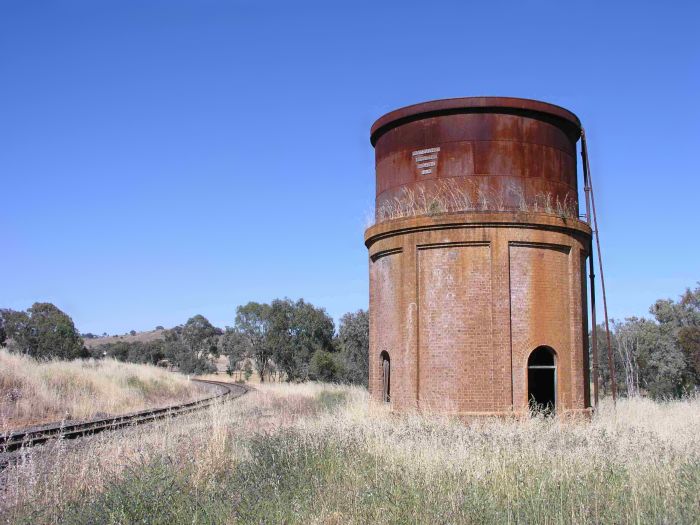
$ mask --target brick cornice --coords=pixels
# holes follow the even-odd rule
[[[375,242],[386,238],[409,233],[436,230],[465,228],[500,227],[534,229],[563,232],[581,237],[586,241],[590,239],[592,231],[588,224],[577,219],[561,217],[553,214],[526,212],[485,212],[471,211],[467,212],[444,213],[433,216],[423,216],[411,217],[389,220],[373,225],[366,230],[364,236],[366,248],[370,248]]]

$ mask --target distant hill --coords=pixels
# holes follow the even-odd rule
[[[129,334],[97,337],[93,338],[83,338],[86,347],[90,349],[99,347],[103,345],[120,342],[127,342],[131,343],[136,342],[148,342],[164,338],[165,329],[158,329],[158,330],[138,332],[134,335]]]
[[[120,342],[125,342],[129,343],[138,342],[148,342],[164,338],[165,329],[157,329],[150,331],[138,332],[133,335],[129,334],[109,336],[100,336],[92,338],[83,337],[83,341],[88,349],[94,349],[104,345]],[[222,355],[217,358],[211,358],[219,374],[225,374],[229,365],[229,361],[227,356]]]

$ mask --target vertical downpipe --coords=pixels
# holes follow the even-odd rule
[[[604,275],[603,271],[602,256],[600,245],[595,206],[594,194],[592,186],[592,179],[590,173],[590,167],[588,161],[587,145],[586,143],[585,132],[582,128],[582,156],[585,151],[585,169],[590,196],[593,219],[593,230],[596,241],[596,246],[598,258],[604,309],[604,316],[606,332],[608,365],[610,373],[613,402],[616,403],[617,395],[616,373],[614,363],[611,341],[606,295]]]
[[[596,321],[595,288],[595,280],[593,254],[593,240],[591,236],[589,243],[589,251],[588,255],[589,265],[591,316],[592,330],[591,334],[592,358],[593,391],[594,401],[593,405],[595,410],[598,410],[599,400],[599,375]],[[581,132],[582,144],[581,151],[586,207],[586,220],[588,225],[593,229],[591,221],[591,209],[590,188],[588,174],[588,163],[585,136],[585,132],[582,127]]]

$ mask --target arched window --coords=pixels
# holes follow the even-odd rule
[[[540,346],[531,353],[528,359],[528,401],[531,409],[547,413],[554,413],[556,406],[556,353],[552,348],[545,346]]]
[[[382,398],[383,402],[390,402],[390,358],[388,352],[382,351],[380,355],[380,358],[382,370]]]

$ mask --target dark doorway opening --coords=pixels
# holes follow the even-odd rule
[[[548,414],[554,414],[556,407],[556,354],[553,349],[545,346],[540,346],[531,353],[528,360],[528,397],[529,405],[531,410]]]
[[[382,400],[387,403],[390,402],[390,360],[389,355],[386,351],[382,351],[380,355],[382,367]]]

